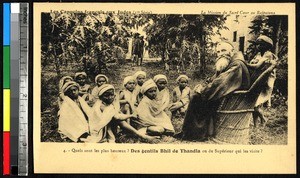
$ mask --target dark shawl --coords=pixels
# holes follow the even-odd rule
[[[219,104],[221,98],[231,93],[236,90],[241,89],[248,89],[250,84],[250,78],[248,69],[244,61],[236,58],[233,58],[228,66],[223,73],[218,76],[209,84],[205,87],[204,91],[200,94],[195,94],[192,98],[189,105],[184,121],[182,131],[182,139],[190,139],[205,140],[208,135],[208,126],[211,119],[213,119]]]

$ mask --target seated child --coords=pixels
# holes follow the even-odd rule
[[[118,112],[118,110],[113,103],[114,103],[115,99],[115,90],[113,86],[108,84],[104,84],[99,87],[99,92],[98,94],[99,98],[94,105],[93,108],[94,117],[91,119],[90,123],[91,133],[92,137],[86,138],[91,142],[115,142],[115,135],[114,131],[116,123],[123,129],[128,130],[144,139],[150,140],[154,140],[155,138],[140,133],[125,121],[131,118],[136,116],[129,114],[122,114]]]
[[[92,112],[91,109],[83,99],[79,96],[78,97],[79,86],[76,82],[72,81],[68,81],[70,82],[67,82],[63,85],[62,90],[64,94],[64,99],[60,109],[60,114],[58,122],[58,130],[61,135],[62,138],[68,138],[73,141],[76,142],[83,142],[85,138],[89,136],[90,132],[89,127],[89,122],[92,116]]]
[[[138,102],[136,102],[138,105],[141,100],[143,96],[143,94],[141,92],[141,88],[143,84],[145,81],[146,77],[146,73],[143,71],[137,71],[134,75],[134,76],[136,80],[137,84],[135,88],[134,92],[137,97],[136,101]]]
[[[169,111],[170,95],[169,90],[166,86],[168,82],[167,77],[165,75],[159,74],[155,76],[154,77],[153,79],[157,86],[158,90],[156,99],[159,104],[161,105],[160,109],[164,111],[170,116],[171,116],[171,113]]]
[[[184,75],[180,75],[176,80],[178,84],[179,85],[175,88],[174,89],[172,93],[173,97],[173,102],[170,108],[171,113],[178,112],[182,115],[184,115],[188,107],[188,105],[190,101],[191,95],[191,91],[190,87],[186,86],[188,85],[188,80],[189,80],[188,76]]]
[[[103,85],[103,84],[107,84],[108,83],[108,79],[107,76],[106,76],[102,74],[98,74],[95,78],[95,81],[96,85],[93,89],[91,93],[92,97],[93,95],[93,100],[96,101],[98,99],[99,87]]]
[[[136,107],[136,96],[133,91],[134,91],[136,85],[136,81],[134,77],[132,76],[129,76],[125,77],[123,82],[124,90],[121,90],[119,96],[120,108],[122,113],[127,114],[132,114]]]
[[[58,104],[59,108],[61,108],[61,105],[63,101],[64,95],[63,91],[62,90],[63,85],[68,82],[71,81],[73,81],[73,78],[69,76],[65,76],[61,78],[59,82],[59,89]]]
[[[75,73],[75,79],[74,77],[75,81],[79,84],[79,96],[83,98],[85,101],[89,101],[91,100],[90,91],[90,85],[86,83],[87,74],[84,72],[79,72]]]
[[[140,131],[138,132],[146,133],[147,135],[156,136],[161,136],[162,134],[167,135],[173,135],[174,133],[174,128],[171,122],[171,120],[169,116],[162,110],[160,108],[161,105],[157,104],[156,99],[155,101],[157,94],[157,87],[155,83],[152,79],[148,79],[143,85],[140,91],[144,94],[143,98],[139,104],[137,108],[138,119],[135,121],[137,129]]]

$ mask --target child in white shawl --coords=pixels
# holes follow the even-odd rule
[[[126,120],[135,116],[131,114],[123,114],[118,112],[118,108],[113,104],[115,100],[115,90],[113,86],[109,84],[104,84],[99,88],[99,92],[98,94],[99,98],[96,102],[93,107],[93,116],[90,122],[91,133],[92,137],[86,138],[91,142],[115,142],[115,136],[114,129],[115,123],[119,124],[121,128],[126,129],[136,134],[142,138],[150,140],[156,139],[139,133],[135,129],[126,122]]]
[[[184,75],[180,75],[176,80],[178,84],[179,85],[175,88],[174,89],[172,93],[173,97],[173,102],[170,108],[170,111],[174,113],[175,112],[179,111],[180,113],[180,114],[184,115],[188,107],[188,105],[190,101],[191,95],[191,90],[189,86],[188,88],[188,80],[189,80],[188,76]]]
[[[89,120],[92,116],[91,109],[83,99],[79,96],[78,97],[79,90],[79,86],[76,82],[70,81],[63,85],[62,90],[65,96],[63,102],[61,106],[59,119],[58,126],[58,130],[61,134],[62,138],[68,138],[75,142],[82,142],[85,138],[89,136],[90,131],[88,121],[89,123]]]
[[[138,119],[136,122],[137,123],[137,127],[140,132],[146,133],[149,135],[155,136],[159,136],[163,134],[169,135],[173,135],[174,133],[174,128],[171,122],[171,120],[169,116],[161,109],[161,105],[157,103],[156,99],[157,93],[157,87],[155,83],[152,79],[148,79],[143,85],[140,91],[144,94],[143,98],[139,104],[137,109]]]
[[[161,109],[165,111],[170,117],[171,115],[171,114],[169,110],[170,99],[170,95],[169,90],[166,86],[168,82],[167,77],[165,75],[159,74],[155,76],[154,77],[153,79],[157,86],[158,90],[157,96],[156,99],[159,104],[161,104]]]

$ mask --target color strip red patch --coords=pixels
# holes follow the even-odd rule
[[[10,132],[3,132],[3,175],[10,175]]]

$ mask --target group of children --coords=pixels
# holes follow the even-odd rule
[[[59,115],[59,131],[63,137],[67,137],[75,142],[79,141],[90,142],[115,142],[115,135],[119,132],[128,132],[146,140],[153,140],[162,135],[168,135],[170,136],[174,134],[174,128],[171,122],[171,116],[175,114],[185,115],[191,96],[191,90],[188,85],[189,77],[185,75],[181,75],[176,79],[178,86],[172,91],[171,96],[168,87],[168,80],[165,75],[159,74],[148,80],[145,71],[137,71],[134,75],[125,77],[123,81],[123,88],[120,92],[116,93],[114,87],[109,84],[109,80],[107,76],[100,74],[95,77],[95,82],[96,86],[92,88],[87,82],[87,74],[84,72],[77,72],[73,78],[69,76],[62,77],[59,83],[59,91],[58,104],[60,108]],[[73,99],[77,104],[86,117],[86,124],[89,129],[83,136],[79,134],[76,136],[68,135],[69,131],[66,131],[66,128],[73,130],[81,126],[74,126],[74,128],[70,128],[71,123],[68,127],[62,126],[69,124],[66,122],[81,123],[72,120],[77,118],[70,115],[72,111],[66,111],[62,106],[66,99],[69,91],[66,90],[66,85],[74,85],[78,90],[78,98]],[[85,101],[84,108],[90,107],[91,111],[85,111],[78,100]],[[105,99],[105,96],[110,89],[112,93],[111,100]],[[85,113],[88,112],[93,114]]]
[[[115,142],[115,136],[120,132],[128,132],[146,140],[154,140],[157,136],[166,135],[174,135],[174,128],[171,122],[172,115],[177,114],[185,115],[187,109],[190,102],[192,92],[188,84],[189,78],[185,75],[181,75],[176,79],[177,85],[170,94],[167,86],[168,82],[167,76],[160,74],[156,75],[151,79],[146,80],[147,76],[144,71],[138,71],[134,75],[125,77],[123,81],[123,88],[120,92],[116,93],[113,85],[109,84],[109,80],[107,76],[100,74],[95,77],[95,82],[96,86],[92,89],[91,85],[87,84],[87,74],[84,72],[77,72],[74,77],[66,76],[61,79],[59,83],[59,91],[58,104],[60,108],[58,113],[59,117],[59,131],[63,137],[70,139],[75,142]],[[252,80],[255,81],[255,75],[259,75],[265,70],[264,65],[269,63],[276,66],[277,57],[269,51],[273,45],[272,41],[269,37],[261,36],[257,40],[259,53],[247,64],[249,69],[254,68],[256,72],[251,75]],[[275,71],[274,74],[270,75],[267,84],[257,100],[253,115],[255,126],[259,116],[261,119],[261,123],[266,122],[259,108],[259,106],[269,100],[271,96],[275,79]],[[218,44],[227,50],[218,52],[219,57],[216,62],[216,72],[212,79],[219,77],[228,66],[232,57],[229,55],[233,50],[231,43],[223,43]],[[192,90],[196,93],[201,94],[204,88],[201,83]],[[243,55],[234,57],[243,59]]]

